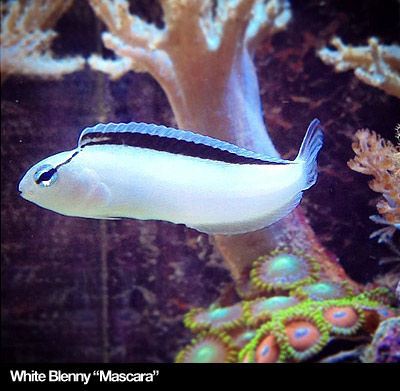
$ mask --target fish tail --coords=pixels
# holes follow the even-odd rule
[[[323,133],[322,128],[318,119],[314,119],[310,124],[307,131],[300,148],[298,155],[295,160],[295,162],[304,162],[305,166],[305,185],[304,190],[310,188],[316,181],[318,176],[317,169],[317,157],[319,152],[323,145],[324,137]]]

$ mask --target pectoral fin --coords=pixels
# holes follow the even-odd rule
[[[107,207],[109,202],[110,194],[110,192],[108,188],[104,183],[100,182],[99,182],[90,194],[88,200],[96,205],[96,206],[101,207]]]

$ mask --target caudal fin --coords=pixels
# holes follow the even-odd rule
[[[318,175],[317,170],[317,157],[319,152],[323,145],[324,137],[323,133],[322,128],[318,119],[314,119],[310,124],[307,131],[300,148],[298,155],[295,160],[297,162],[301,161],[305,163],[305,185],[304,190],[310,188],[316,181]]]

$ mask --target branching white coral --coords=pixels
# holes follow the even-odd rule
[[[18,74],[39,76],[43,78],[59,78],[63,75],[83,68],[85,61],[82,57],[78,57],[58,59],[53,57],[50,48],[52,41],[57,35],[55,31],[51,30],[61,16],[71,5],[73,0],[32,0],[28,2],[16,1],[5,3],[2,17],[0,41],[1,47],[1,81],[4,82],[11,74]]]
[[[338,50],[332,50],[328,48],[323,48],[317,52],[322,61],[326,64],[335,66],[335,70],[339,72],[353,69],[356,76],[365,83],[381,89],[390,94],[400,98],[400,46],[396,45],[385,45],[379,44],[378,38],[372,37],[368,39],[368,46],[355,47],[350,45],[345,45],[340,38],[336,37],[331,40],[331,44]]]
[[[196,53],[196,60],[205,55],[218,57],[220,61],[226,63],[225,58],[232,58],[235,52],[237,43],[244,44],[250,49],[254,49],[257,43],[263,39],[285,28],[291,17],[291,13],[288,1],[278,0],[271,0],[266,3],[259,0],[239,0],[219,1],[213,14],[213,0],[162,0],[161,4],[163,8],[165,27],[160,29],[136,16],[129,13],[129,4],[127,0],[89,0],[98,17],[103,20],[110,32],[103,33],[103,40],[107,48],[112,49],[118,56],[132,58],[131,69],[137,71],[147,70],[158,79],[162,78],[160,70],[161,66],[177,62],[182,62],[180,55],[183,49],[185,54],[189,52]],[[98,56],[92,56],[89,62],[93,68],[97,69]],[[112,78],[120,77],[122,73],[111,68],[109,72]],[[105,72],[104,66],[100,65],[101,70]]]

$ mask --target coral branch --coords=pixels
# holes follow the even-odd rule
[[[54,1],[46,0],[32,0],[27,3],[21,2],[8,2],[5,6],[5,15],[2,19],[1,30],[1,80],[2,84],[11,74],[18,74],[39,76],[43,78],[59,78],[68,73],[74,72],[83,68],[85,61],[82,57],[78,57],[59,59],[54,58],[50,50],[51,43],[57,34],[51,29],[62,15],[72,5],[72,0],[63,1],[59,0]]]
[[[362,82],[381,89],[390,94],[400,98],[400,46],[396,45],[381,45],[376,37],[369,38],[368,42],[368,46],[354,47],[350,45],[345,45],[340,38],[336,37],[331,40],[331,44],[336,47],[336,51],[328,48],[324,48],[318,51],[318,55],[325,64],[334,65],[337,72],[355,69],[355,74]]]
[[[272,0],[265,4],[263,1],[257,1],[252,11],[252,18],[246,32],[246,39],[249,50],[252,53],[259,43],[276,33],[285,29],[292,16],[289,1],[282,1]]]
[[[371,237],[380,236],[379,242],[387,242],[392,236],[396,229],[400,227],[400,161],[399,156],[400,150],[390,142],[383,139],[377,134],[366,129],[361,129],[355,135],[357,140],[353,143],[352,148],[356,154],[355,158],[348,162],[348,166],[355,171],[368,175],[374,176],[374,180],[370,181],[369,185],[371,189],[382,194],[384,199],[378,202],[377,208],[382,217],[376,216],[371,216],[372,220],[378,223],[388,225],[388,227],[379,230],[373,233]]]
[[[190,50],[193,43],[193,36],[197,37],[195,46],[197,51],[204,51],[207,45],[205,37],[202,30],[201,21],[210,16],[212,3],[208,0],[204,2],[193,0],[176,1],[166,0],[162,0],[161,3],[164,13],[164,22],[167,27],[165,31],[164,39],[161,46],[167,51],[175,52],[178,48]]]
[[[91,68],[108,74],[112,80],[117,80],[127,72],[133,68],[132,59],[124,57],[118,58],[114,60],[106,59],[98,55],[91,55],[88,60],[88,63]]]
[[[131,46],[136,46],[144,48],[151,48],[156,46],[157,38],[163,33],[157,27],[144,21],[138,17],[129,13],[129,2],[122,0],[111,2],[105,2],[101,0],[90,0],[92,7],[97,15],[100,16],[103,21],[112,35],[122,38],[123,36],[124,43]]]
[[[138,17],[129,13],[129,3],[125,0],[114,1],[94,0],[89,0],[92,7],[99,18],[102,19],[109,31],[102,34],[102,38],[105,46],[116,54],[117,58],[113,60],[109,59],[104,59],[97,55],[89,56],[88,63],[92,69],[108,73],[112,79],[117,79],[122,76],[127,72],[131,70],[138,72],[149,72],[160,84],[167,91],[177,91],[176,96],[178,101],[179,91],[179,86],[177,82],[171,60],[167,52],[161,48],[166,37],[166,33],[162,30],[151,24],[144,21]]]
[[[227,58],[231,58],[234,54],[236,44],[240,45],[244,44],[244,37],[251,18],[251,10],[255,2],[254,0],[242,0],[244,1],[232,2],[218,2],[216,12],[217,27],[220,23],[220,31],[219,38],[221,43],[219,50],[223,53],[224,51],[229,53]]]

